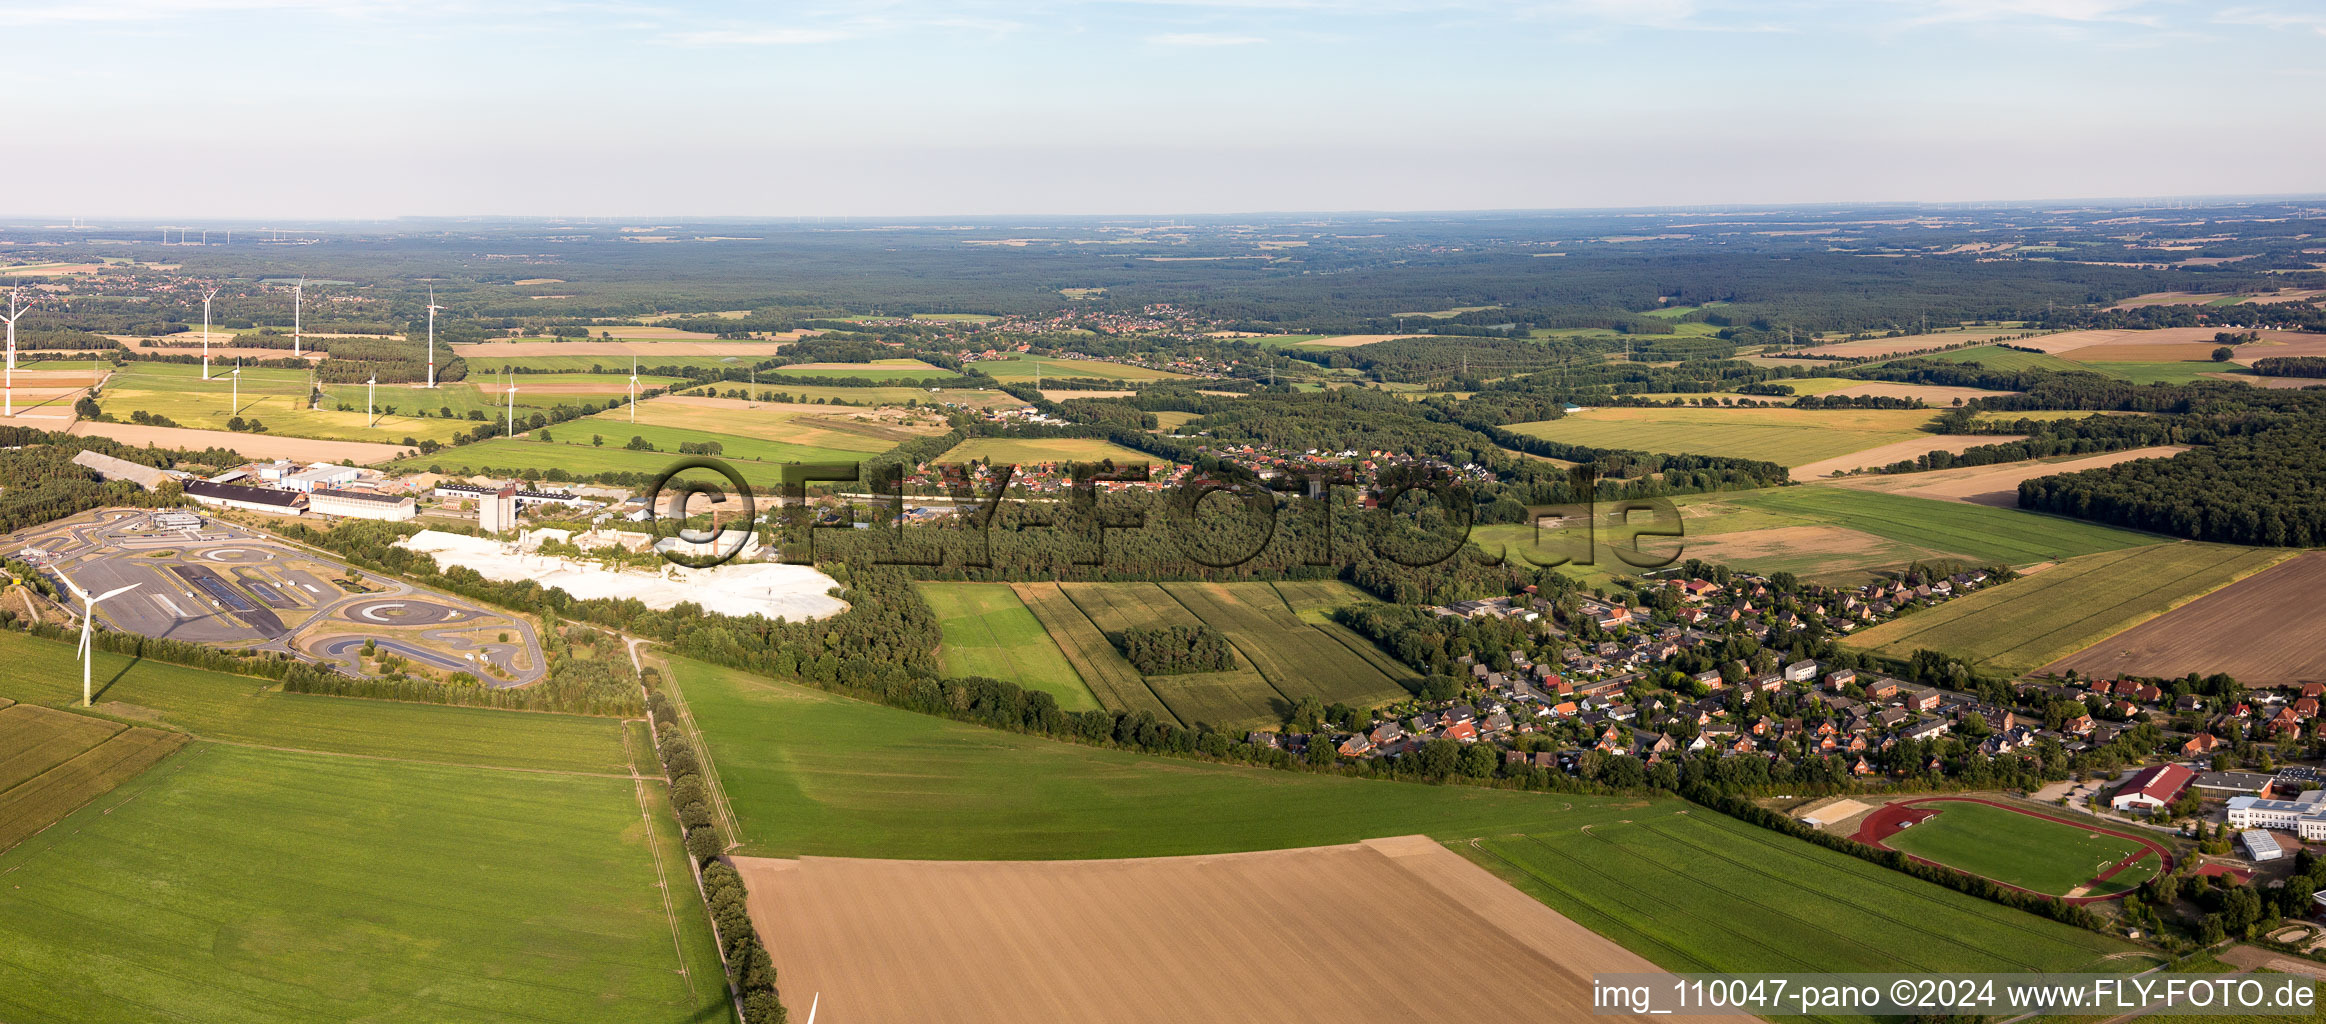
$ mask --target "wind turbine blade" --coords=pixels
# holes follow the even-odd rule
[[[142,585],[141,583],[134,583],[97,596],[91,600],[92,606],[133,590]]]
[[[56,575],[74,594],[86,599],[89,593],[82,589],[60,570]]]
[[[806,1019],[806,1024],[813,1024],[816,1013],[817,1007],[820,1002],[820,991],[812,997],[810,1010]]]

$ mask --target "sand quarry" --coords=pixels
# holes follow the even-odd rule
[[[562,589],[576,599],[636,599],[652,610],[666,610],[686,601],[694,601],[707,610],[734,616],[758,615],[795,621],[840,613],[849,606],[828,593],[838,582],[810,566],[760,562],[726,564],[703,570],[665,564],[656,571],[635,569],[615,571],[591,562],[517,551],[500,541],[425,529],[397,545],[434,556],[440,566],[461,565],[495,581],[533,580],[545,587]]]
[[[1084,861],[908,861],[810,857],[793,860],[735,858],[750,891],[749,913],[771,952],[795,1015],[817,994],[819,1023],[945,1021],[951,1024],[1019,1024],[1026,1021],[1090,1020],[1121,1024],[1183,1024],[1200,1021],[1471,1022],[1481,1020],[1566,1021],[1592,1018],[1591,977],[1595,972],[1657,972],[1650,962],[1558,914],[1431,839],[1410,836],[1336,846],[1205,856]],[[1414,980],[1415,957],[1491,967],[1491,979],[1475,983]]]

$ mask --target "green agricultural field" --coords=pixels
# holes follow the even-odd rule
[[[1045,630],[1054,645],[1104,707],[1111,710],[1145,712],[1167,721],[1177,717],[1099,629],[1056,583],[1011,584],[1014,593]]]
[[[869,418],[849,409],[814,410],[785,405],[756,405],[723,399],[713,405],[683,396],[667,396],[595,415],[593,421],[627,427],[634,411],[636,423],[739,436],[813,448],[871,452],[882,451],[899,443],[943,431],[940,425],[911,425]]]
[[[1896,410],[1760,408],[1615,408],[1594,409],[1552,420],[1510,424],[1511,431],[1559,442],[1604,448],[1735,457],[1799,466],[1925,435],[1920,429],[1934,414],[1920,410]]]
[[[956,859],[1058,859],[1186,855],[1331,844],[1390,835],[1425,833],[1473,856],[1557,910],[1672,969],[1731,971],[1817,970],[2132,970],[2147,963],[2100,958],[2136,949],[2131,944],[1988,903],[1675,800],[1468,789],[1241,768],[1060,743],[890,709],[732,670],[673,660],[675,675],[706,736],[750,854]]]
[[[978,410],[1021,407],[1026,403],[1003,391],[971,388],[936,389],[898,385],[854,387],[815,384],[811,382],[786,380],[761,380],[754,389],[730,382],[719,387],[722,396],[730,390],[751,390],[753,396],[762,400],[865,407],[920,405],[965,407]]]
[[[2155,960],[2103,959],[2138,949],[2130,943],[2009,909],[1686,804],[1660,802],[1592,822],[1453,846],[1560,912],[1672,971],[1769,972],[2132,971],[2151,966]]]
[[[1987,589],[1855,634],[1845,641],[1849,646],[1892,658],[1908,658],[1917,649],[1941,650],[1984,674],[2011,676],[2026,673],[2291,557],[2294,551],[2182,541],[2093,554],[2075,558],[2031,576]]]
[[[1008,357],[970,362],[967,367],[1003,381],[1033,380],[1038,377],[1055,378],[1083,377],[1122,380],[1154,380],[1184,378],[1184,374],[1138,366],[1090,359],[1069,359],[1015,352]]]
[[[1182,725],[1205,725],[1228,732],[1281,724],[1292,709],[1292,699],[1259,672],[1250,656],[1236,644],[1234,668],[1224,671],[1143,676],[1144,684]],[[1061,583],[1060,590],[1103,637],[1133,628],[1205,624],[1203,620],[1155,584]],[[1136,673],[1126,660],[1121,668]],[[1068,637],[1082,635],[1077,628]]]
[[[2008,371],[2031,370],[2072,371],[2088,369],[2085,364],[2044,353],[2005,348],[1998,345],[1985,345],[1909,357],[1946,362],[1976,362],[1989,369]]]
[[[1920,560],[2021,565],[2162,542],[2164,538],[2069,519],[2007,509],[1837,487],[1811,485],[1677,497],[1684,537],[1639,537],[1634,558],[1697,557],[1753,572],[1786,572],[1826,582],[1854,584]],[[1499,552],[1514,563],[1579,557],[1581,528],[1542,532],[1522,523],[1474,526],[1470,539],[1489,554]],[[1563,563],[1558,570],[1589,585],[1602,586],[1656,567],[1636,567],[1622,561],[1616,546],[1633,535],[1628,528],[1604,521],[1597,526],[1592,564]]]
[[[183,427],[222,430],[233,416],[262,421],[269,433],[290,436],[397,443],[406,438],[449,442],[475,428],[470,412],[498,419],[505,410],[506,396],[495,383],[489,392],[476,378],[445,384],[432,391],[407,384],[382,385],[370,390],[375,415],[366,419],[367,387],[361,384],[324,384],[321,405],[308,409],[309,377],[305,370],[246,368],[238,387],[223,377],[203,381],[198,364],[134,363],[114,373],[100,392],[99,406],[119,420],[130,421],[133,410],[163,415]],[[627,379],[554,374],[519,377],[516,403],[522,415],[556,406],[605,401],[623,395]],[[642,378],[641,387],[667,386],[672,378]]]
[[[968,859],[1060,859],[1163,856],[1299,847],[1421,832],[1450,838],[1559,827],[1602,819],[1610,806],[1639,808],[1648,802],[1353,779],[1161,758],[992,730],[867,703],[722,667],[671,658],[674,674],[711,750],[723,786],[740,820],[746,854]]]
[[[808,364],[780,367],[770,371],[763,371],[763,376],[811,378],[823,377],[905,381],[955,376],[952,372],[915,359],[880,359],[866,364]]]
[[[2078,363],[2080,367],[2142,385],[2157,383],[2186,383],[2211,378],[2207,375],[2222,373],[2250,375],[2251,370],[2233,363],[2219,363],[2208,360],[2157,362],[2120,362],[2082,361]]]
[[[528,374],[548,373],[605,375],[615,377],[615,392],[626,388],[631,362],[628,356],[603,355],[599,356],[512,356],[464,357],[472,375],[495,375],[510,367],[518,368],[521,385]],[[638,356],[638,365],[643,368],[680,367],[718,370],[733,367],[747,368],[770,357],[762,356],[732,356],[652,355]],[[641,384],[645,387],[646,376],[641,374]]]
[[[281,693],[265,680],[177,666],[98,651],[94,667],[96,713],[121,721],[183,730],[203,739],[332,753],[495,767],[598,772],[623,770],[616,721],[559,714],[538,714]],[[0,631],[0,661],[11,668],[0,676],[0,695],[22,703],[64,707],[78,705],[80,673],[72,645],[42,640],[11,631]]]
[[[1971,504],[1827,486],[1801,486],[1700,496],[1684,503],[1684,519],[1689,535],[1723,533],[1780,525],[1823,524],[1839,526],[1899,542],[1950,553],[1984,564],[2022,565],[2163,542],[2166,538],[2065,518]]]
[[[185,742],[182,735],[34,705],[10,703],[0,707],[0,852],[14,846],[75,809],[145,770]]]
[[[1028,689],[1050,693],[1066,711],[1097,710],[1101,705],[1008,584],[921,582],[918,588],[939,619],[942,635],[939,656],[944,674],[950,677],[981,676],[1012,682]]]
[[[632,438],[642,438],[664,455],[676,455],[682,444],[718,443],[724,460],[778,463],[809,461],[849,461],[889,449],[895,442],[867,436],[833,431],[818,431],[814,444],[748,436],[741,434],[645,423],[630,424],[626,410],[616,410],[546,428],[557,444],[587,447],[625,447]],[[521,435],[520,440],[537,442],[542,430]],[[592,444],[592,437],[603,438],[604,445]],[[809,433],[804,427],[792,436]]]
[[[2154,875],[2160,866],[2153,854],[2097,886],[2079,893],[2086,883],[2144,848],[2136,842],[1986,804],[1951,801],[1930,805],[1940,813],[1884,840],[1891,848],[1992,880],[2051,895],[2108,895],[2132,889]]]
[[[1119,465],[1149,464],[1160,469],[1165,460],[1100,439],[1066,438],[981,437],[968,439],[935,460],[941,463],[961,463],[980,461],[996,464],[1033,464],[1081,461],[1091,462],[1112,459]]]
[[[556,1021],[726,1020],[726,986],[704,929],[682,929],[679,913],[703,917],[681,861],[658,860],[632,779],[499,771],[198,743],[0,858],[0,1017],[19,1024],[209,1020],[308,1022],[321,1020]]]
[[[1398,667],[1371,644],[1344,630],[1330,630],[1305,622],[1268,583],[1166,583],[1160,589],[1204,623],[1225,634],[1264,679],[1288,700],[1312,694],[1328,705],[1337,702],[1363,708],[1405,699],[1412,694],[1403,682],[1411,673]]]

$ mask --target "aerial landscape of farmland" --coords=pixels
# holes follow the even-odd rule
[[[17,81],[0,254],[0,1024],[754,1024],[1578,1021],[1586,1018],[2010,1024],[2326,1019],[2326,137],[2303,127],[2326,18],[2297,2],[1591,3],[383,4],[93,1],[3,11]]]

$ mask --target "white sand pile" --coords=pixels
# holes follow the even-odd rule
[[[759,615],[796,621],[827,616],[846,610],[847,604],[827,594],[838,582],[810,566],[760,562],[726,564],[703,570],[664,564],[656,570],[631,569],[615,571],[594,563],[553,556],[517,552],[499,541],[426,529],[398,545],[435,557],[440,566],[462,565],[494,581],[530,580],[563,590],[576,599],[637,599],[652,609],[665,610],[690,600],[710,611],[733,616]]]

